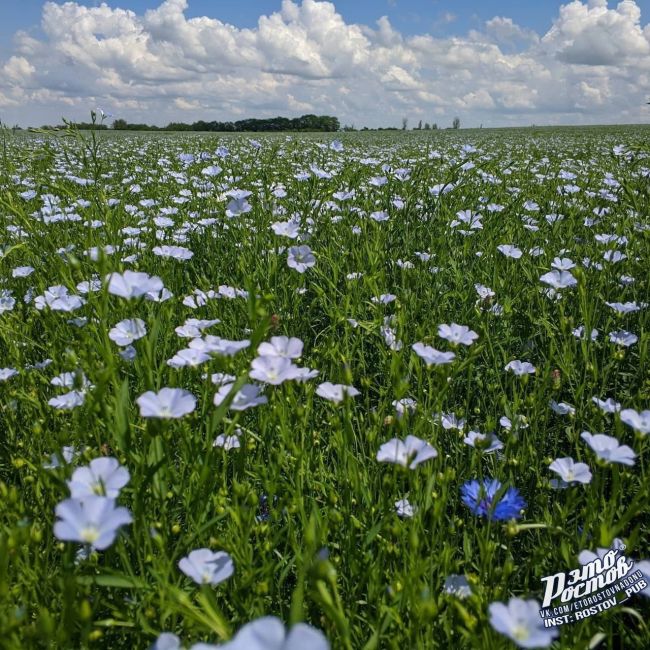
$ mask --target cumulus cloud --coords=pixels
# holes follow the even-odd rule
[[[3,67],[3,72],[9,80],[18,83],[24,79],[28,79],[35,71],[34,67],[25,57],[20,57],[12,56]]]
[[[543,36],[517,25],[509,17],[497,16],[465,36],[440,37],[425,33],[413,36],[402,35],[384,16],[374,25],[347,24],[332,2],[313,0],[283,0],[280,11],[259,18],[256,27],[244,29],[210,17],[187,18],[187,0],[167,0],[141,14],[103,4],[91,7],[78,2],[44,3],[40,38],[18,31],[9,58],[0,62],[0,116],[6,121],[56,122],[61,115],[82,120],[97,104],[128,120],[161,123],[179,119],[237,119],[243,116],[293,115],[308,112],[335,114],[344,122],[373,126],[400,123],[402,116],[414,115],[444,123],[458,114],[464,124],[525,124],[547,122],[643,121],[645,96],[650,90],[650,25],[642,25],[639,5],[627,0],[610,9],[605,0],[574,1],[561,7],[550,30]]]
[[[632,0],[622,0],[615,9],[608,9],[606,0],[591,0],[587,5],[577,0],[560,8],[560,15],[543,39],[544,45],[554,52],[559,61],[566,63],[589,66],[600,65],[619,67],[628,64],[647,64],[650,53],[650,43],[647,30],[641,29],[641,8]]]
[[[497,16],[486,22],[485,29],[486,33],[499,43],[505,43],[507,44],[520,42],[529,43],[536,43],[539,39],[537,33],[532,30],[523,28],[513,22],[511,18]]]

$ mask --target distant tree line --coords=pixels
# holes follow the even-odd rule
[[[357,129],[353,124],[341,126],[338,118],[330,116],[308,114],[296,118],[278,117],[258,119],[252,118],[235,121],[208,121],[200,120],[192,123],[172,122],[163,127],[141,123],[130,123],[123,119],[115,119],[110,128],[121,131],[204,132],[269,132],[292,131],[317,131],[324,132],[347,131],[392,131],[400,129],[393,126],[372,128],[364,127]],[[104,123],[76,122],[66,122],[81,130],[105,130],[110,127]],[[438,124],[420,121],[412,130],[439,130]],[[460,121],[459,117],[454,117],[451,128],[455,130],[460,129]],[[57,130],[66,128],[65,125],[57,126],[47,126],[39,127],[44,130]],[[408,130],[408,119],[404,117],[401,123],[401,130]]]
[[[425,122],[423,126],[423,124],[422,120],[420,120],[417,127],[413,127],[413,130],[438,130],[438,126],[437,123],[429,124],[431,123]]]
[[[431,124],[427,122],[423,126],[423,122],[424,121],[420,120],[417,126],[412,128],[415,130],[438,130],[438,125],[435,123]],[[452,129],[456,130],[460,129],[460,117],[454,117],[452,124]],[[402,122],[402,130],[406,130],[408,125],[408,119],[403,117]]]
[[[80,130],[107,130],[108,126],[104,124],[99,123],[81,122],[69,122],[69,124]],[[38,128],[41,130],[61,130],[66,128],[66,124],[61,125],[44,125]]]
[[[162,131],[182,131],[187,132],[191,131],[212,132],[262,132],[285,131],[313,131],[332,132],[341,130],[338,118],[330,116],[320,116],[309,114],[294,118],[279,117],[260,119],[251,118],[231,122],[207,121],[201,120],[190,124],[181,122],[173,122],[163,127],[137,123],[129,123],[123,119],[116,119],[111,126],[115,130]]]

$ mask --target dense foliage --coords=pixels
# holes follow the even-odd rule
[[[0,648],[147,648],[166,630],[191,643],[221,643],[258,616],[276,615],[295,636],[324,634],[333,648],[506,648],[531,639],[536,615],[520,622],[494,604],[543,599],[543,577],[578,568],[586,550],[602,553],[622,540],[639,568],[650,575],[649,399],[650,162],[646,129],[459,131],[324,136],[239,136],[78,134],[5,135],[0,152],[0,555]],[[650,590],[582,622],[536,631],[544,645],[565,648],[647,648]],[[266,619],[261,626],[284,635],[281,623]]]
[[[176,131],[181,132],[186,131],[209,132],[269,132],[292,131],[334,132],[340,130],[340,123],[338,118],[329,116],[320,116],[309,114],[294,118],[279,117],[269,118],[251,118],[235,121],[228,121],[224,122],[200,120],[190,124],[179,122],[173,122],[163,127],[159,127],[143,124],[129,123],[123,119],[116,119],[112,124],[112,128],[116,130],[147,131]]]

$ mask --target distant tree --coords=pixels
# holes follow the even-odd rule
[[[404,117],[403,119],[402,117],[402,130],[406,130],[408,126],[408,118]]]
[[[424,125],[424,130],[430,130],[431,128],[431,126],[427,121]]]
[[[460,118],[458,117],[456,117],[453,119],[452,128],[456,130],[460,129]]]
[[[51,130],[58,129],[64,129],[68,127],[73,127],[79,130],[105,130],[109,127],[103,124],[95,122],[76,122],[64,120],[64,125],[51,127],[43,127]]]
[[[342,130],[338,118],[331,116],[318,116],[310,114],[291,119],[281,116],[263,119],[250,118],[233,122],[224,122],[199,120],[191,124],[179,122],[173,122],[164,127],[152,126],[145,124],[137,124],[129,123],[122,119],[115,120],[112,126],[114,130],[165,131],[223,132],[266,132],[289,131],[315,131],[332,132]]]
[[[423,126],[423,124],[422,120],[419,120],[419,121],[418,125],[417,130],[422,130]]]
[[[437,123],[433,123],[431,126],[431,129],[434,130],[438,130],[438,126]]]

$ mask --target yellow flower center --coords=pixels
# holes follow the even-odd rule
[[[99,535],[99,530],[94,526],[89,526],[81,530],[81,540],[89,544],[94,543],[98,539]]]
[[[529,629],[523,625],[516,625],[512,631],[512,635],[515,640],[519,641],[523,641],[529,638],[530,634]]]

